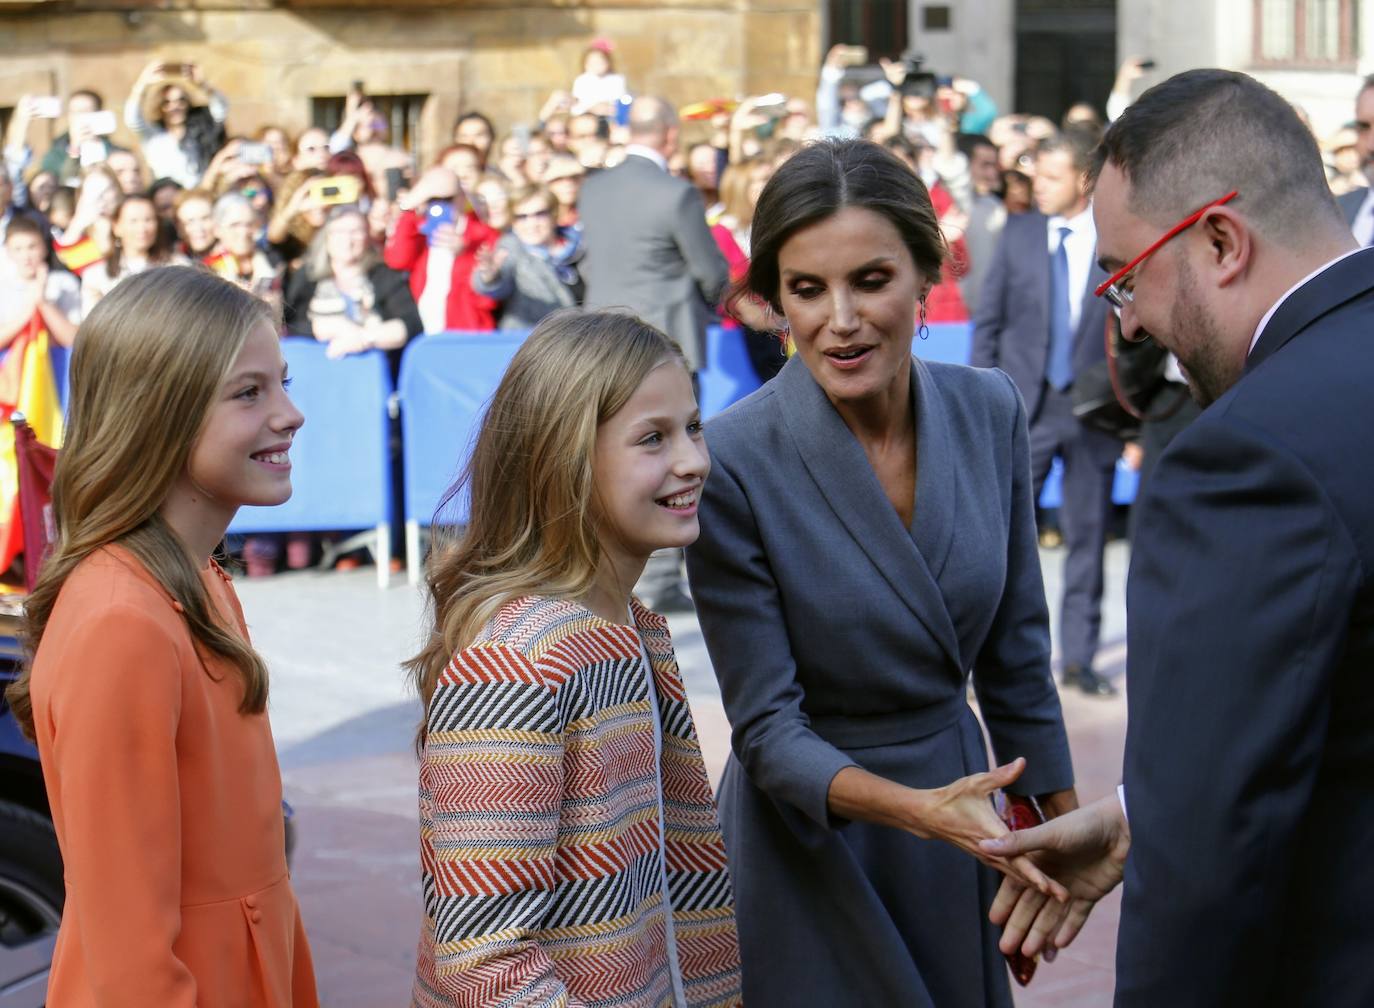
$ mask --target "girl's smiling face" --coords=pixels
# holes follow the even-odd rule
[[[622,408],[598,427],[593,462],[594,491],[599,540],[608,555],[642,563],[657,549],[688,546],[698,537],[697,505],[710,465],[699,412],[688,373],[678,358],[667,358],[652,370]]]
[[[251,330],[220,388],[193,447],[185,471],[179,476],[162,508],[192,519],[201,529],[226,528],[240,506],[269,506],[284,503],[291,495],[289,450],[295,433],[305,421],[287,394],[286,366],[276,333],[265,322]]]

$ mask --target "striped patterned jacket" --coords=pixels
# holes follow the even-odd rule
[[[659,767],[655,765],[654,728],[639,639],[650,657],[662,726],[662,781],[667,880],[678,963],[688,1006],[736,1005],[741,1002],[739,960],[732,892],[716,810],[665,619],[633,602],[636,628],[605,622],[574,602],[529,596],[504,605],[472,645],[456,654],[439,680],[428,714],[419,785],[424,922],[412,1002],[418,1008],[498,1006],[667,1006],[673,1003],[659,838]]]

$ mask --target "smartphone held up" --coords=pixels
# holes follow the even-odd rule
[[[31,118],[42,119],[56,119],[62,115],[63,107],[61,99],[56,96],[31,96],[27,102],[27,113]]]
[[[358,202],[362,189],[360,180],[353,176],[342,175],[316,178],[307,183],[312,197],[317,204],[325,207],[350,204]]]

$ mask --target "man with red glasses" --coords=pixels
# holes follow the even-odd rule
[[[1347,1008],[1374,1006],[1374,857],[1374,497],[1369,442],[1374,426],[1374,250],[1360,249],[1330,194],[1316,143],[1286,101],[1244,74],[1199,69],[1179,75],[1145,93],[1110,129],[1099,152],[1094,206],[1102,265],[1114,274],[1102,291],[1119,309],[1127,338],[1153,338],[1176,354],[1204,411],[1165,451],[1145,500],[1128,589],[1128,730],[1122,793],[986,849],[1004,855],[1034,850],[1076,897],[1062,927],[1059,909],[1005,886],[992,916],[1009,921],[1003,942],[1033,950],[1047,934],[1067,944],[1093,902],[1126,875],[1117,957],[1117,1008],[1216,1008],[1296,1005]]]

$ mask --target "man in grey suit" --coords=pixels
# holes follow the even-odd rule
[[[667,334],[681,345],[693,373],[705,366],[705,333],[728,280],[728,267],[708,228],[700,195],[691,182],[669,175],[666,163],[678,148],[679,124],[675,109],[662,99],[641,96],[631,106],[629,116],[630,141],[623,164],[588,177],[581,190],[578,202],[585,252],[581,270],[586,287],[585,304],[588,308],[625,307]],[[653,555],[637,589],[647,605],[660,611],[688,606],[680,549]]]
[[[582,267],[588,308],[626,307],[680,343],[694,372],[705,364],[705,333],[728,279],[728,267],[705,222],[705,209],[694,185],[667,173],[667,161],[678,148],[679,126],[675,110],[663,100],[645,96],[632,103],[629,121],[630,141],[622,164],[587,178],[579,196],[579,212],[584,231],[585,258]]]
[[[1374,74],[1365,78],[1356,99],[1355,110],[1356,148],[1361,159],[1361,168],[1374,186]],[[1336,198],[1358,243],[1366,247],[1374,241],[1374,188],[1359,188]]]

